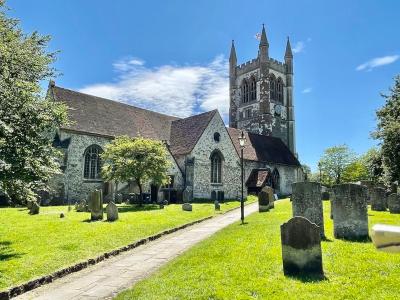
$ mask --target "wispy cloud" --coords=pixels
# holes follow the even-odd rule
[[[223,116],[226,117],[229,109],[229,96],[228,63],[224,56],[220,55],[206,65],[165,65],[153,68],[147,66],[143,60],[136,58],[130,58],[121,60],[113,64],[114,69],[118,75],[110,82],[94,84],[83,87],[80,91],[86,93],[123,102],[144,108],[167,114],[183,117],[189,116],[195,113],[214,109],[218,109]]]
[[[312,92],[312,88],[310,87],[303,89],[302,92],[304,94],[311,93]]]
[[[294,54],[295,53],[299,53],[303,51],[305,47],[305,43],[303,41],[300,41],[296,42],[296,43],[292,50]]]
[[[377,57],[370,60],[356,67],[356,70],[358,71],[367,70],[365,71],[370,71],[375,68],[378,67],[386,65],[391,64],[398,60],[400,57],[399,55],[388,55],[390,56]]]

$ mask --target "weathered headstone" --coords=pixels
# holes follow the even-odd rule
[[[106,207],[107,221],[113,222],[112,221],[118,220],[119,216],[118,215],[118,208],[114,202],[109,202],[107,206]]]
[[[259,212],[265,212],[274,207],[274,197],[273,190],[271,187],[267,186],[265,186],[260,192],[258,195],[259,208]]]
[[[220,205],[218,201],[216,201],[214,202],[215,208],[216,211],[220,211]]]
[[[303,217],[297,216],[290,219],[286,224],[285,222],[281,227],[282,256],[284,273],[286,275],[306,275],[323,276],[322,256],[320,230],[319,226]]]
[[[90,194],[88,206],[91,213],[91,219],[92,221],[99,220],[103,219],[103,202],[102,191],[100,190],[96,190]]]
[[[262,188],[262,191],[265,191],[267,193],[269,201],[269,206],[270,208],[274,208],[275,197],[274,190],[274,189],[269,186],[266,186]]]
[[[186,203],[190,203],[192,200],[193,191],[190,187],[186,187],[184,191],[183,192],[183,202]]]
[[[28,210],[30,210],[34,201],[30,200],[27,201],[27,206]]]
[[[65,216],[63,212],[60,213],[60,218],[64,218]]]
[[[192,205],[189,203],[184,203],[182,206],[182,210],[185,211],[192,211]]]
[[[378,187],[371,189],[370,192],[371,209],[374,211],[386,211],[386,206],[387,208],[386,201],[386,194],[385,189],[380,187]]]
[[[308,181],[304,182],[298,182],[292,184],[292,209],[293,217],[297,216],[301,216],[308,219],[311,222],[317,224],[318,227],[319,225],[321,237],[325,237],[324,230],[323,207],[321,196],[321,185],[317,182],[313,182]]]
[[[388,198],[388,204],[389,212],[392,214],[400,214],[400,195],[396,193],[392,193],[394,194],[390,194]]]
[[[39,214],[40,207],[38,203],[36,201],[32,201],[31,207],[29,213],[30,214],[32,215]]]
[[[341,184],[333,186],[332,202],[334,229],[334,234],[335,238],[351,239],[364,239],[368,237],[368,224],[367,201],[367,189],[365,186],[354,184]]]
[[[82,200],[78,202],[75,205],[75,210],[78,212],[87,212],[88,210],[88,205],[86,201],[87,200]]]
[[[369,180],[362,180],[361,179],[360,184],[366,187],[367,189],[367,204],[370,205],[371,205],[371,191],[375,188],[374,183],[373,181]]]

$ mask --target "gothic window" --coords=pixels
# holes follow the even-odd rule
[[[277,81],[276,87],[277,93],[277,98],[276,96],[277,100],[276,98],[277,101],[282,103],[283,101],[283,83],[281,78],[279,77]]]
[[[249,102],[249,85],[247,81],[248,80],[244,80],[242,84],[242,102],[245,103]]]
[[[254,77],[252,77],[250,81],[250,99],[251,101],[255,101],[257,98],[257,94],[256,81]]]
[[[272,75],[270,78],[270,99],[274,101],[276,100],[276,81],[274,77]]]
[[[100,155],[103,151],[100,147],[96,145],[93,145],[88,147],[85,151],[84,156],[84,178],[87,179],[100,179],[101,164],[101,160]]]
[[[222,183],[222,158],[221,154],[217,151],[214,151],[210,158],[211,160],[211,183]]]
[[[280,176],[278,170],[275,168],[272,173],[272,186],[275,190],[279,190],[280,188]]]

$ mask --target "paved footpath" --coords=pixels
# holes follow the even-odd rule
[[[78,272],[66,276],[53,282],[21,295],[14,299],[47,299],[51,300],[82,299],[111,299],[117,294],[123,290],[129,288],[137,282],[148,276],[160,267],[176,257],[197,243],[207,238],[223,228],[239,220],[240,220],[240,207],[227,213],[223,214],[163,237],[104,261]],[[245,215],[248,215],[258,210],[258,203],[256,202],[245,206]]]

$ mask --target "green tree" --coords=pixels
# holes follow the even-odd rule
[[[325,149],[324,153],[319,162],[322,172],[322,183],[326,185],[339,184],[343,182],[342,176],[345,169],[355,160],[355,156],[354,152],[349,149],[347,145],[338,145],[340,146],[335,146]]]
[[[394,86],[390,88],[390,92],[388,95],[382,94],[382,96],[385,100],[384,106],[376,112],[378,122],[376,131],[373,133],[373,137],[381,141],[381,147],[383,163],[386,179],[386,184],[397,181],[400,182],[400,74],[395,79]]]
[[[0,0],[0,188],[14,201],[22,203],[26,200],[32,200],[36,198],[35,189],[46,189],[46,182],[56,173],[60,172],[57,160],[58,151],[51,146],[53,136],[56,128],[66,122],[66,110],[64,106],[46,99],[41,90],[40,82],[54,76],[55,70],[50,66],[55,59],[55,54],[46,52],[47,45],[50,40],[49,36],[42,36],[36,32],[29,35],[24,34],[20,28],[19,21],[6,16],[4,2]]]
[[[305,177],[305,181],[306,180],[310,181],[311,177],[312,174],[311,169],[308,165],[304,164],[302,164],[302,169]]]
[[[356,182],[361,180],[365,180],[369,178],[368,170],[361,160],[362,159],[358,159],[346,166],[343,172],[342,177],[342,181],[345,182]]]
[[[367,171],[367,179],[372,181],[376,183],[376,184],[383,183],[384,167],[383,169],[382,153],[380,149],[378,148],[370,148],[366,153],[361,156],[360,161],[365,167]]]
[[[136,138],[132,138],[125,136],[117,138],[105,147],[105,151],[102,155],[103,162],[102,173],[102,177],[106,180],[113,180],[117,182],[135,182],[139,188],[140,194],[139,200],[142,201],[143,185],[150,182],[155,185],[160,185],[168,183],[168,179],[167,173],[170,163],[168,159],[166,146],[161,142],[140,137]]]

